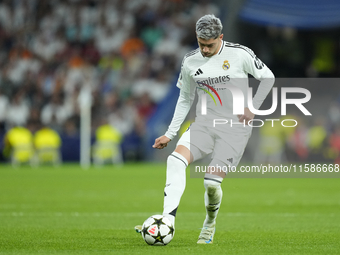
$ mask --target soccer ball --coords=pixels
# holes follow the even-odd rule
[[[170,220],[167,218],[161,215],[154,215],[150,217],[143,223],[141,233],[143,238],[147,244],[151,245],[160,246],[167,245],[172,239],[174,235],[174,228]]]

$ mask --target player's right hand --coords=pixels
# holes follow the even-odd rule
[[[171,139],[170,139],[164,135],[160,137],[156,139],[155,138],[155,142],[153,146],[152,146],[153,148],[162,149],[166,147],[169,141],[170,143]]]

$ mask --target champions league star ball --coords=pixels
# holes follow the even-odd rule
[[[167,218],[161,215],[154,215],[150,217],[143,223],[141,233],[143,238],[147,244],[151,245],[160,246],[167,245],[172,239],[174,235],[174,228],[170,220]]]

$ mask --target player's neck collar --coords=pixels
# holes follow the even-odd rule
[[[223,50],[224,42],[225,41],[221,40],[221,43],[218,53],[214,55],[219,55],[222,51]]]

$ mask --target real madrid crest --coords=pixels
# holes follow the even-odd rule
[[[230,67],[230,65],[228,61],[226,60],[225,60],[222,66],[222,67],[224,70],[228,70]]]

